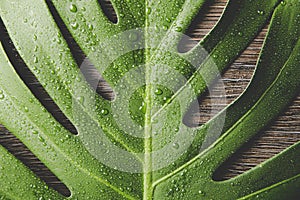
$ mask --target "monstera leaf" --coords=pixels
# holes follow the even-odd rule
[[[211,32],[191,50],[185,53],[178,53],[178,44],[197,13],[209,1],[195,0],[140,1],[136,0],[111,0],[118,18],[116,23],[108,19],[97,0],[0,0],[1,18],[16,49],[25,63],[60,109],[76,128],[76,135],[67,130],[55,119],[26,86],[15,70],[7,53],[7,47],[1,44],[0,57],[0,122],[26,145],[71,191],[71,197],[63,196],[49,187],[4,148],[0,147],[0,195],[2,199],[160,199],[289,199],[299,197],[300,185],[300,142],[294,145],[246,173],[225,181],[215,181],[212,177],[216,169],[246,142],[273,121],[294,98],[299,93],[300,63],[300,4],[298,0],[286,0],[281,2],[277,0],[256,1],[250,0],[229,0],[221,18]],[[205,124],[192,128],[183,124],[183,118],[193,101],[210,89],[211,85],[251,42],[271,17],[270,25],[252,81],[242,95]],[[85,63],[77,63],[57,21],[50,10],[55,10],[74,39],[86,56]],[[89,77],[89,70],[97,70],[115,92],[115,99],[111,101],[96,93],[97,77]]]

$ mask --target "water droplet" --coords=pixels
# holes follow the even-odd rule
[[[75,31],[79,26],[77,22],[76,22],[72,23],[71,22],[71,26]]]
[[[25,112],[28,112],[29,110],[29,108],[25,106],[24,109]]]
[[[132,41],[137,41],[139,37],[138,34],[139,33],[133,32],[129,34],[129,39]]]
[[[106,109],[102,109],[101,112],[102,115],[108,115],[109,113],[110,112]]]
[[[3,100],[5,98],[4,94],[0,94],[0,100]]]
[[[206,194],[202,191],[200,190],[197,192],[201,195],[205,195]]]
[[[88,27],[89,30],[93,30],[93,28],[94,28],[92,24],[89,24]]]
[[[76,99],[79,101],[82,105],[84,101],[84,98],[85,97],[81,96]]]
[[[38,131],[37,130],[33,130],[32,133],[33,134],[38,134]]]
[[[61,39],[58,38],[56,41],[58,44],[61,44],[62,40],[61,42]]]
[[[145,103],[143,101],[142,106],[139,107],[139,109],[144,115],[146,112],[146,108],[147,110]]]
[[[174,29],[178,32],[181,32],[183,30],[182,27],[176,27],[176,29]]]
[[[261,10],[259,10],[256,12],[260,15],[264,15],[265,12]]]
[[[152,10],[151,7],[147,7],[146,12],[147,15],[151,14]]]
[[[34,57],[34,61],[33,59],[34,63],[38,63],[38,58],[36,57]]]
[[[39,135],[38,137],[39,141],[44,142],[46,140],[41,136]]]
[[[284,6],[286,5],[286,2],[285,1],[281,1],[280,4]]]
[[[159,95],[163,94],[163,91],[161,89],[157,88],[155,91],[156,96],[157,95]]]
[[[179,144],[177,143],[173,143],[172,146],[174,149],[179,149]]]
[[[168,26],[164,25],[163,28],[163,30],[166,30],[164,31],[168,30]]]
[[[243,36],[243,33],[242,32],[238,32],[239,37],[240,36]]]
[[[74,13],[78,12],[77,11],[77,6],[73,4],[71,4],[70,7],[70,11]]]
[[[120,18],[124,18],[125,15],[122,13],[120,13],[119,16]]]

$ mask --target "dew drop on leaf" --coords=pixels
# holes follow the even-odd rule
[[[201,190],[199,190],[198,193],[203,196],[206,194]]]
[[[81,96],[76,99],[79,101],[82,105],[84,101],[84,98],[85,97]]]
[[[256,12],[260,15],[264,15],[265,12],[261,10],[259,10]]]
[[[89,23],[88,28],[90,31],[94,29],[92,28],[94,28],[92,24],[90,24]]]
[[[151,7],[147,7],[146,12],[147,15],[151,14],[152,10]]]
[[[38,58],[36,57],[34,57],[34,61],[33,59],[34,63],[38,63]]]
[[[181,32],[183,30],[182,27],[176,27],[176,31],[179,32]]]
[[[71,23],[71,25],[72,29],[76,30],[79,26],[77,22],[75,22]]]
[[[73,4],[71,4],[70,7],[70,11],[74,13],[78,12],[77,11],[77,6]]]
[[[46,140],[41,136],[39,135],[38,139],[40,140],[38,141],[44,142]]]
[[[138,34],[134,32],[133,32],[129,34],[129,37],[130,41],[137,41],[138,39]]]
[[[101,112],[102,115],[108,115],[109,113],[110,112],[106,109],[102,109]]]
[[[0,90],[0,100],[3,100],[5,97],[2,90]]]
[[[144,115],[146,112],[146,106],[144,102],[143,101],[142,106],[139,107],[139,109]]]
[[[29,110],[29,108],[25,106],[24,109],[25,112],[28,112]]]
[[[177,143],[173,143],[172,145],[174,149],[179,149],[179,144]]]
[[[155,91],[156,96],[157,95],[159,95],[163,94],[163,91],[161,89],[157,88]]]

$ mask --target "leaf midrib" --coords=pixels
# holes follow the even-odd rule
[[[143,184],[144,188],[143,189],[143,198],[144,200],[148,200],[152,199],[152,159],[151,155],[152,149],[152,141],[151,136],[152,138],[151,109],[152,99],[151,97],[152,93],[151,78],[152,68],[151,70],[151,65],[149,65],[149,53],[147,40],[149,36],[148,35],[148,26],[147,28],[148,20],[147,8],[148,6],[148,0],[145,0],[145,32],[144,30],[145,38],[145,47],[144,51],[145,59],[145,77],[146,87],[145,92],[146,110],[144,120],[144,147],[145,151],[144,155],[143,172],[143,180],[144,178]]]

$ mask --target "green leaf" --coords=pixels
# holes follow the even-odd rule
[[[72,196],[64,197],[51,189],[1,146],[0,151],[0,197],[10,199],[148,199],[274,199],[293,198],[299,194],[300,156],[300,142],[296,144],[251,170],[230,180],[218,182],[211,179],[215,170],[245,143],[271,123],[289,104],[299,92],[300,65],[300,3],[295,0],[277,1],[229,0],[221,18],[211,32],[188,53],[177,53],[177,45],[200,8],[210,0],[139,1],[111,0],[119,21],[114,24],[106,17],[97,0],[82,1],[55,0],[51,1],[35,0],[1,0],[0,5],[0,15],[15,47],[25,63],[60,109],[76,128],[79,135],[74,135],[64,128],[43,106],[19,77],[6,54],[6,49],[0,46],[0,122],[25,144],[70,190]],[[187,127],[182,120],[193,101],[203,94],[251,42],[270,18],[271,22],[251,83],[238,99],[221,111],[212,119],[202,126],[194,128]],[[74,39],[95,68],[110,85],[116,94],[114,101],[107,100],[97,94],[85,71],[92,69],[84,63],[79,67],[52,14],[54,8]]]

